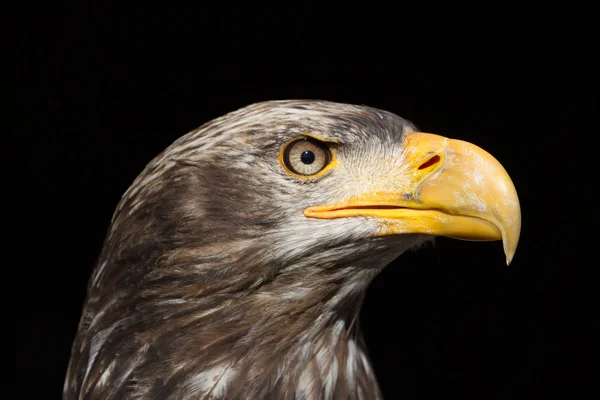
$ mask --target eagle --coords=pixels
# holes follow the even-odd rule
[[[507,263],[513,258],[519,238],[521,221],[519,199],[509,175],[495,158],[474,144],[418,131],[412,123],[392,113],[371,107],[316,100],[281,100],[256,103],[212,120],[175,141],[146,166],[122,197],[112,217],[102,249],[88,284],[87,295],[72,350],[63,390],[63,399],[380,399],[381,394],[356,320],[369,282],[391,261],[437,236],[476,241],[502,240]]]

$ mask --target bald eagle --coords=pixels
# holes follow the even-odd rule
[[[89,281],[88,294],[74,343],[64,386],[64,399],[265,399],[376,399],[381,397],[356,321],[367,285],[384,267],[401,254],[437,235],[468,240],[502,240],[508,264],[514,255],[520,232],[520,208],[516,190],[504,168],[489,154],[473,144],[419,131],[409,122],[392,113],[368,107],[321,101],[287,101],[256,103],[216,119],[183,136],[150,162],[123,196],[113,216],[99,259]]]

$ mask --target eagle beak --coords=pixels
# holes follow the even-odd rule
[[[414,132],[406,135],[404,146],[404,160],[402,169],[385,185],[386,189],[361,194],[341,203],[312,207],[305,210],[305,216],[316,218],[373,217],[381,221],[380,236],[400,234],[425,234],[467,240],[489,241],[502,240],[508,266],[514,256],[520,235],[521,217],[519,201],[515,188],[507,172],[495,158],[482,149],[470,143],[427,133]],[[390,190],[389,186],[399,188]]]

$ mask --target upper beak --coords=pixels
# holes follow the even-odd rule
[[[361,194],[345,202],[307,208],[304,215],[315,218],[374,217],[382,220],[381,235],[417,233],[471,240],[503,240],[507,264],[511,262],[519,240],[521,221],[520,206],[516,190],[507,172],[495,158],[482,149],[470,143],[427,133],[414,132],[406,135],[404,146],[403,180],[396,191],[389,189]]]

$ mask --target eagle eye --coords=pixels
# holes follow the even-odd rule
[[[323,143],[317,140],[310,138],[301,138],[293,141],[287,144],[283,152],[283,162],[285,167],[291,172],[298,175],[307,176],[315,175],[324,169],[331,162],[331,153],[328,147]]]

